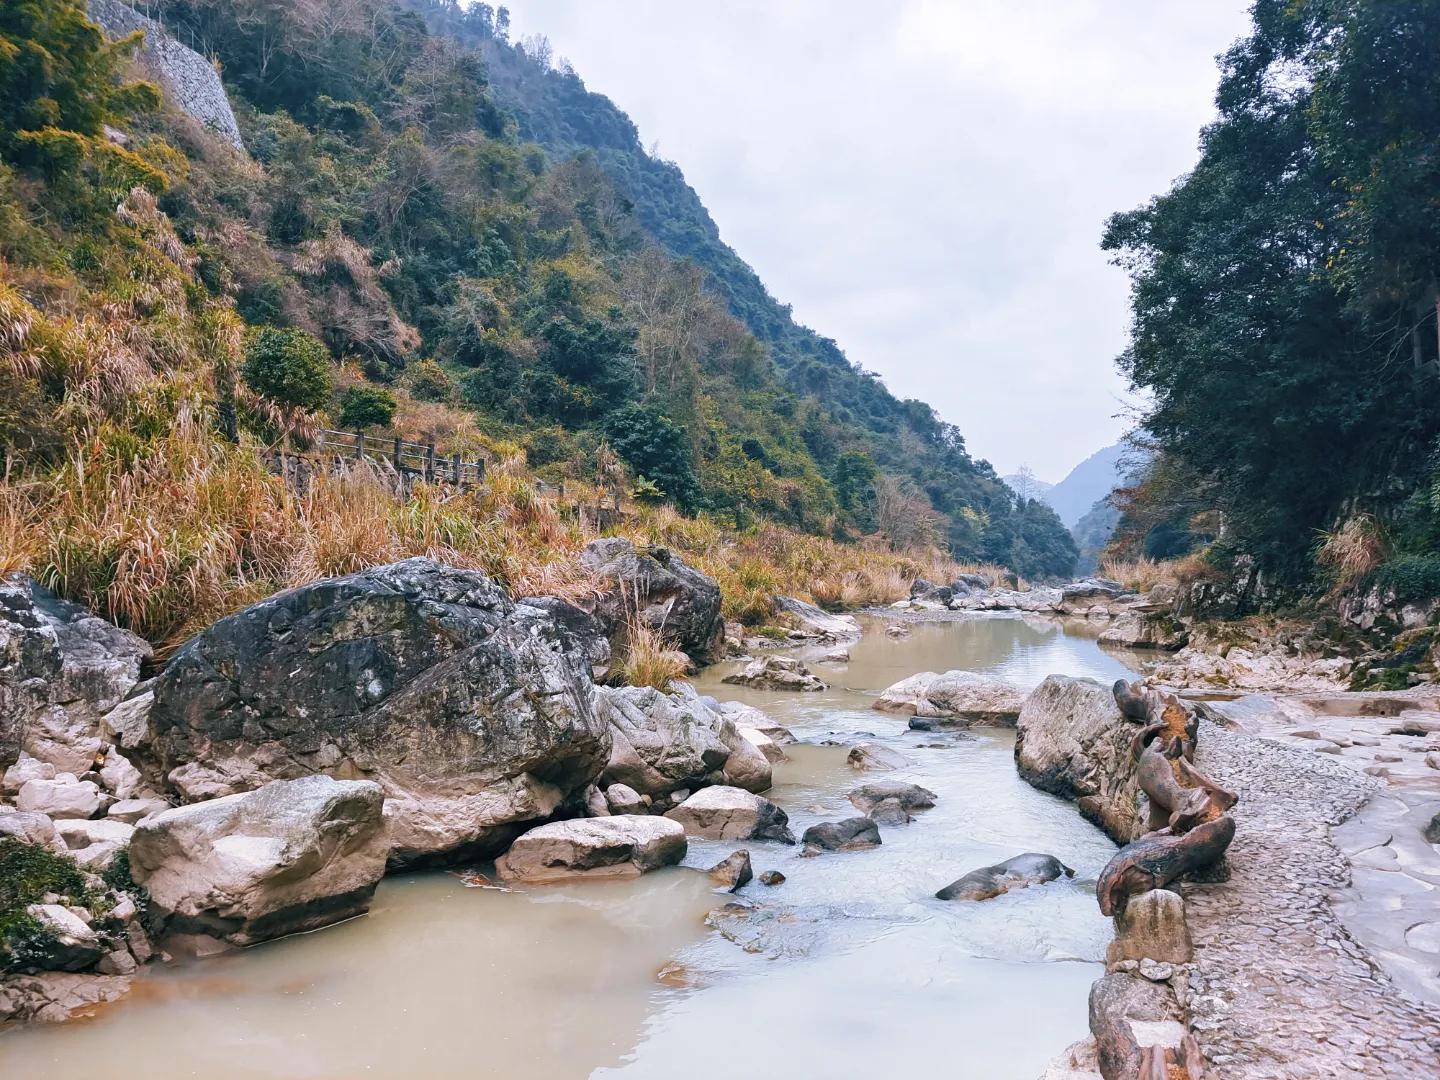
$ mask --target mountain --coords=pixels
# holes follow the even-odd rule
[[[1054,510],[1067,527],[1072,529],[1098,501],[1106,497],[1123,479],[1122,463],[1127,449],[1121,444],[1116,444],[1097,451],[1074,468],[1064,479],[1044,493],[1043,498]]]

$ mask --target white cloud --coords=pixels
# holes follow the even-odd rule
[[[592,88],[611,97],[686,173],[730,243],[801,320],[838,341],[852,359],[882,374],[894,393],[926,399],[963,431],[971,450],[1007,473],[1025,462],[1050,481],[1121,433],[1124,386],[1112,366],[1127,324],[1126,281],[1097,248],[1104,218],[1162,190],[1193,163],[1198,129],[1209,117],[1216,75],[1213,58],[1246,28],[1243,0],[1045,0],[870,0],[739,0],[701,5],[651,0],[520,0],[510,6],[518,34],[544,32]]]

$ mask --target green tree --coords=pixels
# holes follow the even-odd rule
[[[334,377],[330,354],[323,344],[313,336],[299,329],[267,327],[251,331],[246,343],[243,373],[246,383],[257,392],[279,403],[313,411],[326,404],[333,389]]]
[[[385,427],[392,423],[398,404],[393,394],[381,388],[365,385],[348,386],[341,395],[339,422],[345,429],[362,429],[373,426]]]
[[[643,476],[684,512],[695,510],[698,490],[691,447],[685,432],[668,418],[641,404],[631,403],[611,413],[605,423],[605,433],[612,447],[636,476]]]

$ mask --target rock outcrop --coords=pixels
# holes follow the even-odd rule
[[[930,719],[959,720],[997,724],[1015,724],[1026,696],[1025,692],[1002,678],[972,672],[955,670],[943,673],[921,672],[902,680],[883,691],[872,706],[877,710]]]
[[[155,74],[163,88],[178,107],[239,151],[245,149],[234,114],[218,73],[208,60],[168,34],[160,24],[116,0],[87,0],[89,17],[114,37],[122,37],[136,30],[142,30],[145,36],[140,53],[140,61]]]
[[[251,792],[171,809],[149,817],[136,826],[129,850],[132,876],[149,893],[152,914],[168,933],[207,934],[241,946],[323,926],[365,912],[391,851],[385,832],[380,785],[364,781],[342,781],[318,775],[271,783]]]
[[[123,700],[140,679],[142,666],[151,659],[151,647],[143,640],[58,597],[32,581],[23,578],[0,583],[0,770],[15,764],[22,752],[61,771],[81,776],[94,767],[104,750],[100,719]]]
[[[714,840],[772,840],[788,844],[795,844],[795,838],[788,826],[788,814],[770,800],[739,788],[726,786],[711,786],[692,794],[679,806],[667,812],[666,817],[681,824],[687,834]]]
[[[630,877],[683,860],[688,847],[684,829],[679,823],[657,816],[615,815],[608,817],[567,820],[544,825],[523,834],[496,863],[497,872],[503,880],[544,883],[579,877]]]
[[[759,793],[771,787],[771,765],[759,748],[743,737],[733,721],[683,682],[669,693],[646,687],[598,687],[595,692],[596,710],[611,732],[611,751],[601,779],[605,786],[622,784],[643,795],[662,796],[683,789],[691,790],[709,784],[724,784]]]
[[[709,663],[721,657],[724,635],[719,584],[663,547],[639,548],[623,537],[608,537],[590,542],[580,555],[580,564],[600,585],[591,603],[591,611],[607,629],[614,645],[622,644],[627,621],[637,619],[699,663]]]
[[[1139,730],[1139,722],[1123,717],[1110,688],[1092,680],[1051,674],[1026,700],[1018,718],[1014,755],[1020,777],[1041,790],[1075,800],[1082,815],[1105,831],[1118,844],[1125,844],[1145,830],[1137,804],[1139,788],[1131,750],[1132,739]]]
[[[826,684],[811,673],[801,661],[793,657],[767,656],[752,661],[739,671],[724,677],[723,681],[732,684],[749,686],[756,689],[807,692],[818,692],[826,689]]]
[[[513,605],[499,585],[483,574],[416,558],[287,591],[219,621],[181,648],[155,683],[149,748],[177,796],[190,801],[252,789],[267,782],[319,773],[377,781],[386,793],[393,863],[485,855],[501,850],[525,823],[544,819],[589,788],[610,756],[609,726],[596,712],[588,658],[566,627],[537,607]]]

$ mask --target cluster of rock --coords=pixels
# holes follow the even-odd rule
[[[1091,578],[1057,587],[1039,587],[1023,591],[1012,585],[994,587],[977,575],[963,575],[949,586],[936,586],[920,578],[913,583],[911,599],[895,603],[897,609],[985,612],[1013,612],[1081,618],[1109,623],[1099,634],[1099,641],[1117,646],[1176,650],[1186,645],[1189,629],[1175,615],[1179,595],[1173,586],[1159,585],[1143,595],[1114,581]]]
[[[1022,776],[1037,787],[1078,800],[1082,812],[1124,845],[1099,875],[1096,895],[1103,913],[1114,917],[1116,935],[1107,952],[1107,974],[1091,989],[1089,1038],[1069,1049],[1046,1075],[1053,1078],[1101,1075],[1106,1080],[1125,1080],[1174,1075],[1203,1079],[1208,1069],[1199,1045],[1185,1023],[1183,988],[1193,949],[1182,896],[1167,887],[1185,876],[1216,872],[1236,831],[1229,812],[1237,797],[1194,767],[1198,715],[1177,698],[1137,684],[1118,682],[1110,691],[1088,680],[1051,676],[1028,700],[1019,720],[1015,760]]]
[[[501,878],[518,881],[639,873],[683,859],[689,836],[794,844],[785,813],[762,795],[791,735],[757,710],[700,696],[688,685],[672,691],[597,685],[630,620],[642,619],[699,660],[714,658],[722,636],[718,586],[666,552],[607,539],[591,545],[581,560],[597,582],[586,610],[550,596],[513,601],[487,576],[418,558],[300,587],[221,619],[182,647],[156,677],[141,682],[151,652],[143,641],[23,581],[0,587],[0,768],[4,768],[0,843],[49,853],[84,877],[75,897],[33,897],[25,941],[0,939],[0,1018],[60,1018],[66,1007],[116,995],[122,979],[161,950],[207,952],[321,927],[363,913],[387,868],[496,858]],[[96,875],[112,866],[123,871],[112,886]]]
[[[1174,687],[1224,691],[1251,691],[1303,693],[1333,691],[1347,684],[1356,664],[1352,658],[1342,654],[1335,644],[1283,624],[1251,621],[1216,625],[1194,624],[1188,645],[1150,672],[1155,680]]]

